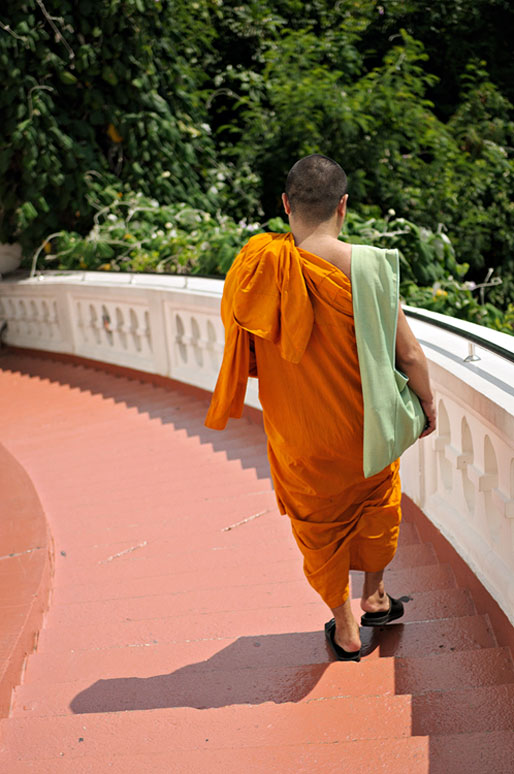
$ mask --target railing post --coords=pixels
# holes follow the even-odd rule
[[[464,358],[464,362],[472,362],[479,361],[481,358],[476,354],[475,343],[472,341],[468,341],[468,355]]]

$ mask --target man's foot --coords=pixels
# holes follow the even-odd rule
[[[357,625],[355,633],[349,632],[340,634],[336,625],[334,636],[335,643],[344,650],[350,652],[359,650],[361,646],[361,641],[359,631]]]
[[[337,642],[336,635],[336,623],[335,619],[332,619],[325,624],[325,635],[329,646],[338,661],[360,661],[361,652],[360,649],[360,638],[357,639],[359,643],[357,648],[348,646],[348,649],[344,648]],[[354,638],[350,645],[355,645],[355,638]]]
[[[389,610],[390,604],[390,599],[387,593],[383,591],[377,591],[376,593],[368,597],[361,597],[361,608],[365,613],[386,612]]]
[[[336,608],[332,608],[334,619],[334,629],[333,636],[334,644],[346,652],[355,652],[359,650],[361,645],[359,626],[352,612],[350,599],[348,596],[344,603]]]
[[[373,612],[366,612],[361,618],[361,626],[382,626],[403,616],[404,612],[404,607],[402,602],[387,595],[387,600],[389,604],[387,610],[381,610]]]

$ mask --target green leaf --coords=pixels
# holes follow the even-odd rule
[[[114,86],[118,83],[118,79],[115,73],[111,67],[105,66],[102,71],[102,79],[111,85]]]
[[[68,85],[72,85],[77,84],[78,80],[74,74],[68,71],[62,71],[59,73],[59,77],[62,83]]]

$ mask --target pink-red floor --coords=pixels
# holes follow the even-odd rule
[[[458,585],[452,567],[439,561],[431,544],[423,542],[414,523],[403,522],[399,551],[386,575],[389,593],[410,596],[404,620],[381,630],[364,630],[366,656],[358,663],[333,663],[324,642],[323,624],[331,615],[303,577],[300,558],[286,518],[278,514],[268,473],[263,430],[246,419],[232,422],[224,434],[203,427],[206,401],[194,396],[84,367],[18,353],[0,356],[0,445],[18,469],[17,487],[34,487],[33,508],[45,515],[53,546],[53,575],[47,579],[48,600],[41,631],[0,725],[0,771],[10,774],[104,774],[303,774],[511,774],[514,770],[514,671],[510,648],[499,645],[487,613],[478,613],[470,589]],[[0,523],[0,602],[4,615],[0,630],[3,662],[17,655],[12,620],[31,623],[21,606],[41,600],[41,584],[28,600],[17,596],[29,559],[48,549],[44,537],[5,531]],[[18,506],[14,495],[1,516],[11,525]],[[360,577],[351,578],[355,612],[359,616]],[[19,506],[21,523],[27,508]]]

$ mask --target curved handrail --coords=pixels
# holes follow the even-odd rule
[[[455,334],[496,354],[514,363],[514,350],[510,350],[497,343],[492,341],[486,337],[472,331],[466,330],[455,324],[449,321],[452,317],[447,320],[440,319],[443,315],[434,316],[423,309],[415,309],[407,307],[403,307],[404,313],[408,316],[417,319]]]

